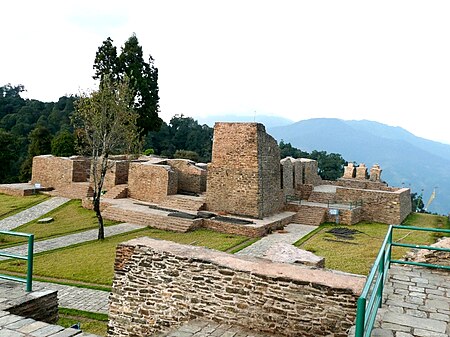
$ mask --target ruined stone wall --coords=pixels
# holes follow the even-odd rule
[[[351,210],[345,209],[340,209],[339,212],[339,223],[345,225],[353,225],[358,223],[364,220],[363,217],[363,209],[362,207],[358,207]],[[336,219],[336,215],[331,215],[328,210],[325,222],[336,222],[337,218]]]
[[[178,185],[177,173],[167,165],[159,165],[143,162],[133,162],[129,164],[128,185],[128,194],[130,198],[138,199],[139,200],[158,203],[162,201],[168,196],[166,195],[176,194]]]
[[[115,160],[113,161],[109,161],[110,168],[108,169],[104,180],[103,189],[107,191],[111,189],[115,186],[121,184],[125,184],[128,182],[129,164],[130,162],[127,160]]]
[[[197,193],[202,193],[206,191],[206,184],[207,172],[206,170],[195,165],[196,164],[192,161],[184,159],[171,159],[166,161],[178,174],[178,190],[183,191]]]
[[[207,194],[206,204],[209,210],[260,218],[278,211],[283,207],[283,201],[281,188],[280,161],[279,149],[275,140],[265,133],[265,129],[262,124],[252,123],[216,123],[214,130],[214,136],[212,160],[208,167]]]
[[[69,188],[72,182],[86,182],[89,176],[89,167],[90,163],[88,158],[76,157],[74,159],[66,157],[56,157],[52,155],[42,155],[33,157],[31,184],[39,183],[44,187],[52,187],[57,190]]]
[[[313,269],[303,266],[275,263],[262,259],[236,256],[200,247],[187,246],[165,241],[146,238],[139,238],[119,245],[116,250],[115,273],[110,301],[108,336],[135,337],[153,335],[166,328],[178,326],[189,320],[201,318],[275,334],[279,336],[293,336],[306,337],[329,336],[342,337],[347,336],[347,329],[354,323],[356,308],[356,301],[366,278],[342,273],[334,273],[328,270]]]
[[[342,201],[356,201],[361,200],[363,201],[362,210],[362,215],[363,220],[379,222],[391,224],[400,224],[411,211],[410,189],[403,189],[393,192],[373,190],[367,190],[347,188],[340,188],[338,187],[336,191],[336,199]]]
[[[303,158],[299,158],[294,161],[295,171],[295,180],[296,184],[310,184],[316,186],[322,184],[322,180],[318,173],[318,165],[317,161],[309,159]]]
[[[295,173],[294,169],[293,158],[289,157],[288,157],[281,160],[282,174],[282,185],[283,193],[284,197],[288,196],[292,196],[295,195]]]
[[[383,182],[371,181],[367,179],[365,180],[347,179],[341,178],[336,181],[332,182],[332,185],[351,188],[366,189],[372,190],[389,191],[394,192],[398,190],[400,188],[388,187],[386,183]]]

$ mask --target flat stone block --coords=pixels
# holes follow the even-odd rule
[[[423,337],[448,337],[448,335],[447,334],[432,332],[428,330],[416,329],[413,330],[414,336]]]
[[[394,337],[393,331],[391,330],[376,328],[377,329],[373,329],[371,335],[373,337]]]
[[[445,333],[447,327],[446,323],[441,321],[430,319],[426,319],[412,316],[404,314],[396,314],[391,312],[387,312],[382,319],[386,322],[390,322],[391,323],[409,327],[432,331],[434,332]]]
[[[54,219],[50,217],[45,217],[47,218],[43,218],[36,221],[39,223],[49,223],[54,221]]]

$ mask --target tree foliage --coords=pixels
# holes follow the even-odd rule
[[[164,123],[158,132],[150,132],[146,138],[146,148],[153,148],[156,154],[171,158],[174,158],[176,152],[178,157],[184,155],[184,158],[192,160],[192,154],[188,152],[194,152],[199,156],[197,161],[208,162],[211,160],[213,129],[206,125],[199,125],[197,121],[190,117],[186,117],[182,115],[175,115],[170,121],[168,125]]]
[[[141,135],[144,136],[150,131],[158,131],[163,121],[158,117],[159,109],[158,69],[154,66],[154,60],[150,54],[148,62],[144,60],[142,47],[141,47],[135,34],[133,34],[125,43],[119,55],[117,49],[113,44],[113,40],[108,37],[98,49],[95,59],[93,67],[95,71],[94,79],[100,79],[101,86],[106,75],[113,81],[122,81],[125,77],[129,77],[129,84],[133,99],[133,107],[139,115],[137,122],[138,127],[141,129]]]
[[[114,81],[105,75],[98,91],[82,95],[76,105],[76,110],[73,116],[73,122],[78,134],[82,139],[79,151],[89,155],[92,161],[91,166],[91,176],[93,180],[93,204],[99,226],[98,239],[104,239],[104,229],[100,206],[100,202],[106,173],[111,164],[109,157],[114,154],[126,154],[137,153],[139,130],[137,126],[138,115],[130,104],[132,94],[127,77],[121,81]]]
[[[75,154],[75,138],[72,132],[70,132],[67,130],[63,130],[58,133],[53,139],[51,143],[51,153],[56,156],[60,156],[67,157],[71,156]]]
[[[16,157],[16,153],[18,152],[19,144],[16,140],[14,136],[10,133],[0,128],[0,169],[0,183],[14,182],[15,175],[13,174]]]
[[[28,154],[26,158],[21,167],[20,176],[22,181],[26,181],[31,178],[32,170],[32,162],[34,156],[42,155],[51,153],[51,144],[53,136],[50,131],[47,127],[41,125],[37,125],[35,129],[29,134],[30,143],[28,147]]]

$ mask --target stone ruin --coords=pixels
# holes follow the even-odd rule
[[[389,187],[381,179],[381,167],[377,164],[373,165],[368,176],[366,164],[355,165],[350,162],[344,169],[344,176],[336,181],[324,181],[318,174],[318,161],[304,158],[295,159],[290,157],[280,160],[280,153],[276,140],[266,133],[264,126],[258,123],[215,123],[212,160],[209,164],[198,164],[189,160],[152,157],[141,157],[135,160],[129,160],[123,156],[113,157],[105,179],[103,207],[105,216],[120,221],[135,219],[144,223],[182,231],[201,226],[226,232],[256,236],[263,235],[290,222],[318,225],[326,221],[338,221],[342,224],[352,224],[363,220],[399,224],[411,212],[410,190]],[[84,205],[89,208],[88,198],[93,194],[89,158],[79,157],[62,158],[46,155],[33,158],[33,171],[31,183],[38,183],[47,188],[53,188],[55,194],[85,200]],[[249,218],[249,224],[244,226],[232,222],[222,223],[208,219],[200,219],[191,214],[182,216],[193,217],[193,224],[180,224],[181,220],[159,218],[154,215],[145,217],[142,212],[133,217],[137,202],[155,203],[160,212],[172,209],[187,212],[207,211],[216,215]],[[130,200],[134,210],[129,206],[114,204],[117,199]],[[276,217],[270,224],[265,223],[262,230],[257,224],[259,220]],[[337,204],[341,209],[328,212]]]

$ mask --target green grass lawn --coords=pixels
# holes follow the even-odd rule
[[[34,234],[36,240],[72,233],[94,228],[98,227],[97,219],[93,211],[82,208],[80,200],[72,200],[41,217],[51,217],[55,220],[50,223],[38,223],[36,220],[16,228],[14,231]],[[26,242],[26,238],[17,237],[5,235],[0,235],[0,248],[21,242]],[[117,223],[117,222],[104,219],[105,227]]]
[[[236,246],[249,239],[248,237],[242,236],[219,233],[204,229],[183,233],[165,231],[147,228],[135,232],[108,238],[103,241],[94,241],[67,248],[39,254],[35,256],[33,275],[36,277],[46,277],[55,278],[63,282],[77,281],[92,284],[109,286],[112,284],[114,259],[116,246],[120,243],[137,237],[146,236],[153,238],[168,240],[180,243],[206,247],[224,251]],[[26,265],[24,261],[13,260],[0,263],[0,269],[6,271],[24,273]]]
[[[377,255],[388,229],[388,225],[376,223],[360,223],[346,228],[354,229],[360,232],[354,235],[354,239],[350,240],[337,239],[333,234],[327,233],[327,231],[338,226],[329,224],[323,225],[314,233],[307,238],[296,243],[295,245],[302,249],[309,250],[317,255],[325,257],[325,264],[326,268],[339,270],[356,274],[367,275]],[[401,230],[395,229],[393,239],[396,242],[420,244],[430,244],[435,242],[437,237],[432,233],[407,230]],[[412,213],[405,222],[405,225],[420,227],[425,227],[444,228],[448,226],[446,217]],[[393,259],[398,259],[405,255],[407,248],[394,247],[392,254]]]
[[[43,201],[49,197],[44,195],[38,194],[34,195],[25,197],[12,196],[3,194],[0,194],[0,219],[13,215],[33,206]]]
[[[63,308],[59,308],[59,319],[57,324],[67,328],[79,323],[82,331],[94,334],[101,336],[106,336],[107,329],[108,317],[106,314],[100,314],[88,312],[72,309]]]

